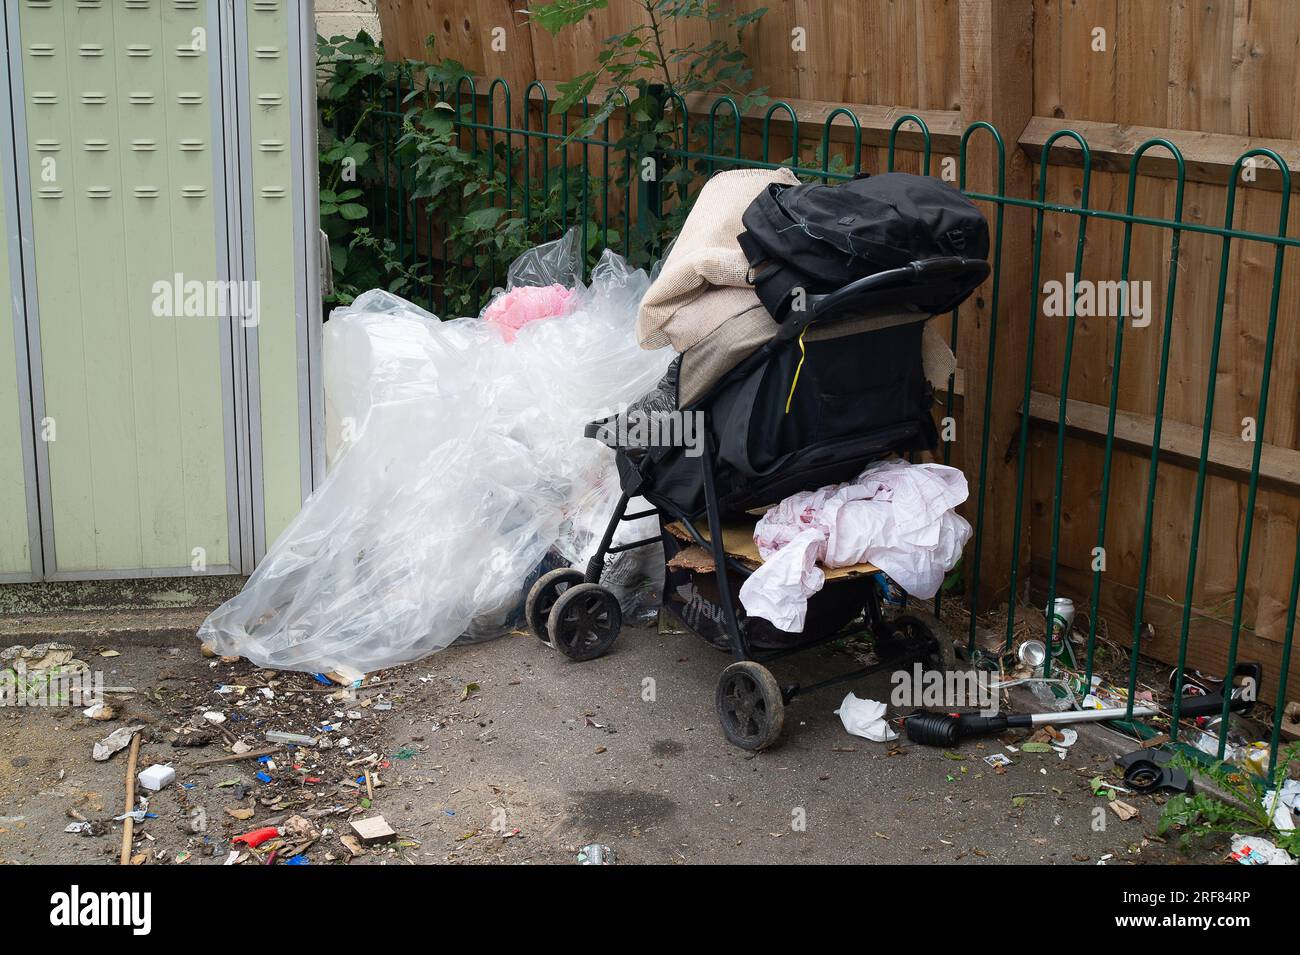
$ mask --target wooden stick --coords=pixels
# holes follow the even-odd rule
[[[135,732],[132,737],[126,772],[126,795],[125,814],[120,861],[120,865],[129,865],[133,838],[134,820],[130,815],[134,808],[134,803],[136,783],[136,769],[138,760],[140,744],[140,732]]]

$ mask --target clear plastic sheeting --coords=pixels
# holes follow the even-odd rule
[[[242,592],[208,617],[198,634],[223,654],[239,654],[264,667],[322,672],[348,667],[365,672],[414,660],[445,647],[462,635],[483,638],[515,627],[527,588],[539,573],[554,566],[582,563],[593,552],[620,492],[611,449],[583,436],[583,426],[652,390],[674,355],[667,349],[649,353],[639,348],[634,331],[636,309],[650,279],[608,251],[593,271],[590,287],[578,287],[570,313],[524,325],[512,342],[479,317],[446,322],[382,289],[364,293],[348,308],[335,310],[325,329],[325,367],[332,466],[326,478],[273,546]],[[569,237],[531,251],[511,271],[512,280],[527,283],[573,282],[573,239]],[[637,574],[627,574],[635,586],[648,586]],[[620,540],[645,529],[629,527]]]
[[[581,285],[583,264],[578,229],[570,229],[560,239],[539,245],[526,251],[514,260],[507,271],[507,290],[523,286],[539,287],[554,284],[575,288]]]

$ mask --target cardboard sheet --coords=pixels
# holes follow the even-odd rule
[[[748,567],[756,569],[763,562],[753,538],[753,526],[742,522],[727,522],[722,527],[723,546],[729,556],[735,558]],[[826,580],[877,573],[879,569],[868,563],[864,563],[837,568],[823,568]],[[690,534],[681,522],[673,522],[666,527],[679,540],[692,541]],[[708,571],[713,570],[711,556],[706,567],[700,565],[699,556],[692,552],[692,558],[688,565],[690,569]],[[695,527],[705,541],[712,541],[706,521],[697,521]]]

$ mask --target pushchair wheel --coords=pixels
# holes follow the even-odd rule
[[[730,742],[744,749],[756,751],[768,747],[778,739],[782,731],[784,718],[784,699],[777,681],[768,669],[755,661],[738,661],[728,666],[720,676],[716,691],[715,706],[724,732]]]
[[[557,600],[567,589],[583,582],[584,576],[582,572],[574,568],[559,568],[550,571],[540,577],[530,589],[525,602],[525,619],[529,629],[536,637],[544,642],[550,642],[547,626],[548,618]]]
[[[621,608],[616,596],[602,586],[592,583],[579,583],[568,587],[555,601],[546,623],[551,644],[575,661],[585,661],[604,655],[617,637],[621,626]]]

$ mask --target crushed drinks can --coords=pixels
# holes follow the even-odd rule
[[[1036,670],[1041,671],[1047,653],[1045,645],[1039,640],[1028,639],[1022,642],[1017,651],[1017,659],[1022,663]]]

